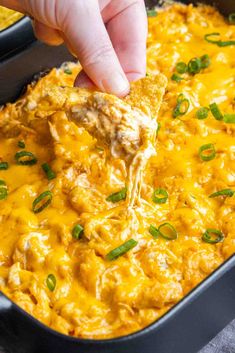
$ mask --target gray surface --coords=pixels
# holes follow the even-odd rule
[[[229,325],[219,334],[205,347],[199,352],[197,353],[235,353],[235,320]],[[0,353],[6,353],[0,349]],[[179,352],[173,352],[176,353],[181,353]]]
[[[229,325],[219,334],[203,349],[198,353],[235,353],[235,320]]]

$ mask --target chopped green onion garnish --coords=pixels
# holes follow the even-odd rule
[[[166,222],[167,223],[164,223],[158,227],[158,231],[159,233],[164,239],[171,240],[177,239],[178,235],[178,234],[175,228],[171,224]]]
[[[214,159],[216,155],[216,153],[215,148],[213,144],[204,144],[206,145],[202,145],[199,149],[199,157],[204,161],[209,161]]]
[[[0,170],[7,170],[9,167],[8,162],[0,162]]]
[[[225,114],[223,118],[223,121],[226,123],[235,123],[235,114]]]
[[[202,236],[202,240],[208,243],[214,244],[219,242],[223,241],[224,237],[223,233],[219,230],[215,229],[207,229]]]
[[[186,73],[188,68],[186,63],[182,62],[180,62],[176,64],[176,70],[179,74],[183,74]]]
[[[200,72],[202,68],[202,64],[201,59],[197,58],[194,58],[190,60],[188,64],[188,71],[189,73],[194,75],[195,74],[199,73]]]
[[[20,151],[15,154],[15,157],[17,164],[22,165],[33,165],[37,163],[37,159],[34,155],[33,153],[26,151]]]
[[[147,16],[150,17],[156,17],[157,15],[157,11],[153,9],[149,9],[148,11],[147,9]]]
[[[104,148],[96,145],[95,148],[97,150],[100,152],[104,152]]]
[[[208,68],[210,66],[211,62],[210,58],[208,54],[203,55],[200,59],[201,61],[201,65],[202,69]]]
[[[223,115],[220,110],[217,104],[215,103],[213,103],[209,105],[212,115],[214,116],[216,120],[223,120]]]
[[[175,73],[171,76],[171,80],[176,81],[178,83],[182,81],[184,79]]]
[[[233,40],[226,41],[222,41],[219,39],[220,40],[211,39],[211,38],[220,36],[220,33],[216,32],[214,33],[206,34],[204,37],[205,40],[210,43],[218,45],[220,47],[224,47],[228,46],[235,45],[235,41]]]
[[[168,198],[168,194],[166,190],[161,188],[157,188],[156,190],[155,188],[152,198],[153,202],[160,204],[162,204],[166,203],[166,202]]]
[[[76,240],[80,239],[82,234],[84,230],[84,229],[80,224],[76,224],[73,229],[72,232],[73,239],[74,237]]]
[[[34,213],[38,213],[45,209],[51,202],[52,200],[52,194],[51,192],[47,190],[38,196],[33,202],[32,208]]]
[[[213,44],[217,44],[218,42],[218,38],[216,39],[211,39],[211,38],[220,36],[220,33],[216,32],[208,34],[207,33],[204,37],[204,39],[208,42]]]
[[[133,248],[139,243],[133,239],[131,239],[127,241],[120,246],[116,248],[111,251],[106,255],[106,259],[110,261],[114,260],[123,255]]]
[[[126,199],[127,189],[126,187],[124,188],[118,192],[112,194],[107,197],[106,200],[107,201],[115,203]]]
[[[3,200],[7,198],[8,192],[6,184],[4,180],[0,180],[0,200]]]
[[[179,116],[182,116],[186,114],[189,108],[190,104],[189,100],[186,98],[185,98],[183,94],[178,95],[177,104],[173,112],[173,117],[175,118]]]
[[[71,69],[69,68],[65,68],[64,71],[64,73],[68,74],[66,75],[71,75],[72,73]]]
[[[161,124],[162,123],[158,122],[158,126],[156,132],[156,136],[158,136],[158,134],[161,128]]]
[[[231,189],[224,189],[222,190],[221,190],[211,194],[209,197],[210,198],[214,198],[220,196],[232,197],[234,195],[235,191]]]
[[[23,149],[24,147],[25,149],[25,145],[24,141],[18,141],[18,147]]]
[[[208,112],[209,114],[210,109],[206,107],[201,107],[196,113],[196,115],[197,119],[202,120],[202,119],[206,119],[208,116]]]
[[[48,289],[52,292],[53,292],[56,286],[56,279],[54,275],[53,274],[49,274],[46,280],[46,282]]]
[[[228,17],[229,23],[231,24],[235,24],[235,13],[231,13]]]
[[[220,47],[225,47],[235,45],[235,40],[230,40],[228,41],[220,41],[216,44]]]
[[[180,93],[177,99],[177,103],[181,103],[185,98],[185,96],[182,92],[181,95]]]
[[[56,175],[51,168],[47,163],[45,163],[41,165],[42,168],[46,175],[48,179],[48,180],[52,180],[52,179],[56,178]]]
[[[151,225],[150,224],[149,232],[155,239],[158,238],[160,234],[158,230],[155,226]]]

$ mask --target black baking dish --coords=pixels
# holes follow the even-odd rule
[[[0,344],[12,353],[130,353],[195,353],[209,341],[227,324],[235,317],[235,254],[162,317],[151,325],[136,333],[116,339],[100,340],[91,340],[79,339],[63,335],[45,326],[25,312],[0,292]],[[31,62],[33,67],[31,71],[34,75],[41,70],[42,66],[39,58],[43,59],[43,68],[50,68],[52,64],[57,65],[70,56],[63,47],[57,63],[51,63],[51,59],[58,48],[49,48],[42,44],[34,41],[20,52],[6,60],[0,63],[0,92],[3,84],[7,90],[8,81],[1,78],[2,68],[11,63],[19,67],[26,59],[28,66]],[[215,3],[224,14],[235,12],[235,0],[203,1],[207,3]],[[158,1],[148,1],[146,5],[150,7]],[[41,50],[41,58],[36,50]],[[25,67],[21,67],[24,76]],[[13,73],[11,71],[9,75],[9,79]],[[191,1],[182,1],[186,4]]]
[[[20,50],[34,41],[35,39],[32,28],[30,19],[28,17],[24,16],[24,17],[20,19],[16,22],[9,26],[5,29],[1,31],[0,32],[0,59],[10,53],[14,54],[17,50]]]
[[[35,74],[41,73],[51,68],[60,66],[62,62],[75,60],[73,56],[72,56],[64,45],[53,47],[47,45],[39,41],[37,41],[34,35],[30,19],[27,17],[23,17],[22,19],[4,30],[0,32],[0,105],[10,101],[14,101],[20,94],[27,84],[34,80]]]

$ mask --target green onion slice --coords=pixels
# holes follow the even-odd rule
[[[235,24],[235,13],[231,13],[228,17],[229,23],[231,24]]]
[[[209,161],[214,159],[216,155],[216,153],[215,148],[213,144],[204,144],[206,145],[202,145],[199,149],[199,157],[204,161]]]
[[[106,259],[110,261],[114,260],[123,255],[136,246],[138,243],[137,241],[133,239],[130,239],[118,247],[109,252],[106,256]]]
[[[185,95],[183,93],[179,94],[179,96],[177,98],[177,103],[178,103],[182,102],[185,98]]]
[[[155,239],[159,237],[160,234],[158,230],[155,226],[151,225],[150,224],[149,231],[149,232]]]
[[[166,203],[166,202],[168,198],[168,194],[166,190],[161,188],[158,188],[154,190],[152,198],[153,202],[157,203],[158,204],[162,204]]]
[[[213,244],[223,241],[224,237],[223,233],[219,230],[215,229],[208,229],[203,233],[202,238],[202,240],[208,243]]]
[[[231,189],[223,189],[211,194],[210,196],[209,194],[209,198],[214,198],[220,196],[232,197],[234,195],[235,191]]]
[[[214,44],[217,44],[218,43],[218,38],[220,35],[220,33],[216,32],[212,33],[210,33],[205,35],[204,38],[207,42]],[[213,38],[216,37],[217,39]]]
[[[202,68],[202,64],[201,59],[197,58],[194,58],[190,60],[188,64],[188,71],[189,73],[194,75],[195,74],[199,73],[200,72]]]
[[[156,132],[156,136],[158,136],[158,134],[161,128],[161,124],[162,123],[158,122],[158,126]]]
[[[173,112],[173,117],[175,118],[179,116],[182,116],[186,114],[189,108],[190,104],[189,100],[182,94],[178,95],[177,104]]]
[[[46,175],[48,179],[48,180],[52,180],[52,179],[56,178],[56,175],[51,168],[47,163],[45,163],[41,165],[42,168]]]
[[[164,239],[169,240],[173,240],[177,239],[178,235],[177,231],[176,230],[173,225],[169,224],[171,223],[165,222],[167,223],[164,223],[158,227],[158,231],[159,233]]]
[[[235,123],[235,114],[225,114],[223,118],[223,121],[226,123]]]
[[[33,165],[37,163],[37,159],[34,155],[33,153],[26,151],[20,151],[15,154],[15,157],[17,164],[22,165]]]
[[[184,79],[175,73],[171,76],[171,80],[172,80],[178,83],[182,81]]]
[[[211,62],[210,58],[208,54],[204,54],[206,55],[201,56],[200,61],[201,59],[201,65],[202,69],[208,68],[210,66]]]
[[[70,68],[65,68],[64,71],[65,74],[70,75],[72,74],[72,72]]]
[[[196,113],[196,115],[197,119],[202,120],[207,118],[208,116],[208,112],[209,114],[210,109],[206,107],[201,107]]]
[[[45,209],[51,202],[52,200],[52,193],[48,190],[38,196],[33,202],[32,208],[34,213],[38,213]]]
[[[186,73],[188,68],[186,63],[182,62],[180,62],[176,64],[176,70],[179,74],[183,74]]]
[[[52,292],[53,292],[56,286],[56,278],[53,274],[49,274],[46,280],[46,282],[48,289]]]
[[[150,17],[156,17],[157,15],[157,11],[154,9],[148,9],[147,12],[147,16]]]
[[[223,115],[220,110],[217,104],[215,103],[213,103],[209,105],[212,115],[214,116],[216,120],[223,120],[224,116],[223,118]]]
[[[84,230],[84,229],[80,224],[76,224],[73,229],[72,232],[72,234],[73,238],[77,240],[80,239]]]
[[[6,199],[8,194],[8,190],[6,184],[4,180],[0,180],[0,200],[2,200]]]
[[[23,148],[25,148],[25,144],[24,141],[18,141],[18,144],[17,144],[19,148],[25,149]]]
[[[210,43],[218,45],[220,47],[224,47],[228,46],[235,45],[235,40],[223,41],[219,39],[216,40],[215,38],[213,39],[210,38],[216,37],[217,39],[220,35],[221,34],[217,32],[213,32],[215,33],[206,34],[204,37],[205,40]]]
[[[0,162],[0,170],[7,170],[9,167],[8,162]]]
[[[104,152],[104,148],[97,145],[96,144],[95,149],[100,152]]]
[[[107,201],[115,203],[126,199],[127,189],[126,187],[124,188],[118,192],[116,192],[110,195],[106,198],[106,202]]]

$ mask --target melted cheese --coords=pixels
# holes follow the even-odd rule
[[[142,172],[142,187],[140,193],[140,201],[133,209],[131,223],[126,214],[125,200],[115,204],[106,201],[107,196],[123,188],[128,178],[128,165],[122,155],[116,158],[112,157],[108,146],[97,140],[82,127],[69,120],[65,113],[67,108],[61,109],[65,102],[60,86],[72,86],[74,78],[80,69],[78,65],[68,64],[74,74],[66,75],[62,69],[54,70],[35,85],[30,86],[25,96],[13,104],[8,104],[0,113],[0,159],[9,163],[9,169],[0,173],[0,179],[5,180],[9,193],[7,199],[0,202],[0,289],[15,302],[42,322],[63,333],[85,338],[105,338],[121,336],[141,329],[161,316],[230,256],[235,253],[235,198],[208,198],[210,194],[218,190],[235,187],[235,125],[215,120],[211,114],[204,120],[197,120],[196,113],[199,108],[216,101],[223,112],[234,113],[235,46],[220,48],[203,40],[206,33],[219,32],[226,38],[235,36],[235,26],[230,25],[212,8],[174,5],[159,12],[157,17],[149,19],[148,55],[147,55],[149,80],[160,72],[168,77],[168,85],[158,116],[161,127],[159,131],[155,151]],[[153,84],[149,84],[148,79],[135,83],[125,102],[148,116],[157,116],[156,95]],[[177,61],[187,62],[194,57],[209,54],[212,63],[208,68],[193,76],[186,75],[184,80],[178,83],[171,80]],[[169,242],[161,237],[154,239],[149,232],[150,223],[156,226],[168,221],[177,229],[178,239]],[[34,152],[39,162],[31,167],[17,165],[13,156],[19,149],[18,140],[24,140],[28,151]],[[105,254],[131,238],[137,240],[139,245],[113,262],[106,261]],[[32,201],[45,190],[51,190],[53,197],[51,205],[38,214],[32,213]],[[176,120],[172,115],[178,96],[181,92],[190,100],[188,113]],[[216,244],[203,243],[202,234],[208,228],[220,229],[224,235],[224,241]],[[200,146],[212,142],[216,149],[216,158],[208,162],[201,161],[197,153]],[[167,190],[169,197],[165,204],[155,204],[152,200],[153,189],[161,187]],[[58,176],[49,182],[41,168],[41,163],[48,162]],[[72,227],[78,223],[85,228],[81,240],[72,239]],[[47,274],[54,274],[57,281],[55,290],[51,293],[46,284]],[[66,102],[76,104],[77,94],[68,93]]]
[[[7,8],[0,6],[0,31],[8,27],[14,23],[16,22],[24,16],[22,14]]]

